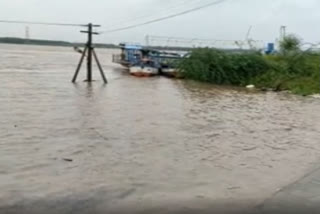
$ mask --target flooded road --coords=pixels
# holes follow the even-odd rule
[[[144,79],[131,77],[119,66],[111,63],[111,55],[117,50],[97,50],[109,81],[109,85],[103,85],[98,70],[94,70],[94,77],[97,81],[89,85],[81,81],[72,85],[71,80],[80,56],[70,48],[0,45],[0,213],[106,213],[119,212],[129,208],[131,213],[160,213],[164,210],[202,211],[223,206],[229,209],[250,208],[258,205],[285,186],[296,181],[320,165],[320,100],[285,94],[250,92],[242,89],[226,88],[188,81],[175,80],[159,77]],[[80,80],[85,79],[85,70],[81,70]]]

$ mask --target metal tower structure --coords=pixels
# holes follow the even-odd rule
[[[263,49],[264,47],[264,42],[262,41],[250,39],[240,40],[224,40],[210,39],[188,38],[175,37],[157,36],[147,35],[145,38],[147,47],[148,46],[152,46],[171,47],[185,47],[189,48],[206,47],[226,49]]]
[[[28,40],[30,39],[30,31],[29,26],[26,26],[25,29],[25,39]]]
[[[282,41],[286,36],[286,26],[281,26],[280,29],[280,41]]]

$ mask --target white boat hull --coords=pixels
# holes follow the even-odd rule
[[[177,77],[179,72],[178,71],[177,69],[171,68],[162,68],[162,69],[161,71],[164,76],[173,77]]]
[[[139,66],[133,66],[131,67],[130,68],[130,74],[135,76],[142,77],[147,77],[154,76],[159,74],[159,69],[152,67],[147,66],[143,67]]]

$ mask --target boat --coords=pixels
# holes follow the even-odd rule
[[[151,60],[146,60],[148,61],[141,61],[141,62],[134,65],[130,66],[129,71],[131,75],[139,77],[150,77],[155,76],[159,74],[159,67],[155,62]]]
[[[137,44],[131,44],[123,43],[119,45],[121,49],[121,55],[113,55],[113,62],[121,65],[129,69],[130,74],[135,76],[142,77],[148,77],[150,76],[161,75],[173,78],[180,78],[181,74],[179,71],[178,66],[179,62],[185,57],[186,57],[188,53],[162,51],[143,47]]]
[[[171,78],[178,78],[181,76],[180,73],[178,66],[180,61],[183,59],[183,56],[179,55],[180,54],[174,53],[162,52],[161,55],[158,56],[158,60],[159,62],[161,67],[160,72],[161,75]]]
[[[166,69],[166,67],[162,67],[161,70],[160,74],[161,73],[164,76],[172,78],[178,78],[179,74],[179,73],[178,69],[174,68],[167,67]]]
[[[128,69],[130,70],[130,74],[134,76],[141,77],[150,77],[155,76],[159,74],[159,70],[157,68],[146,66],[132,66]]]
[[[138,44],[132,44],[122,43],[118,46],[121,48],[121,54],[114,54],[112,59],[113,63],[116,63],[128,68],[133,64],[140,62],[141,58],[141,52],[142,46]]]

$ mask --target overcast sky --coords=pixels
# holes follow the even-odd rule
[[[320,0],[227,0],[220,4],[185,15],[161,22],[121,32],[100,35],[95,37],[96,42],[117,43],[122,41],[137,42],[142,42],[147,34],[152,35],[210,39],[237,40],[244,39],[250,26],[253,26],[250,37],[257,40],[274,41],[279,35],[279,29],[281,25],[287,25],[287,31],[298,35],[306,41],[311,42],[320,42]],[[101,31],[129,25],[176,13],[211,2],[216,0],[99,0],[0,0],[0,20],[16,20],[69,23],[84,23],[93,22],[102,25]],[[80,34],[78,28],[29,25],[31,38],[77,41],[85,41],[85,35]],[[0,37],[6,36],[25,37],[25,31],[26,25],[8,24],[1,24]]]

